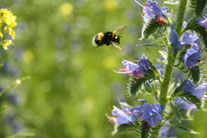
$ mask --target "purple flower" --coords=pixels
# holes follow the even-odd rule
[[[131,62],[127,60],[123,60],[125,61],[122,61],[122,63],[125,67],[125,68],[130,70],[134,70],[139,67],[136,63]]]
[[[183,26],[182,24],[183,29],[187,27],[188,23],[185,21],[183,21]]]
[[[144,72],[139,68],[138,64],[132,62],[127,60],[125,60],[121,63],[125,66],[125,68],[121,67],[121,69],[116,73],[125,74],[130,74],[128,75],[133,76],[137,78],[137,79],[145,77],[144,76]]]
[[[196,67],[201,59],[200,49],[198,45],[195,43],[193,43],[193,47],[192,45],[188,50],[187,48],[185,55],[183,57],[186,69],[187,68],[192,68]]]
[[[143,8],[144,16],[144,21],[147,22],[151,19],[153,19],[157,16],[163,16],[164,15],[161,8],[157,3],[158,2],[154,1],[148,0],[145,7]]]
[[[160,128],[159,134],[159,138],[167,137],[168,135],[168,133],[170,128],[168,126],[164,125]]]
[[[153,15],[160,16],[164,16],[164,13],[163,13],[161,8],[156,1],[147,0],[147,3],[144,9],[148,10],[148,13],[155,14]]]
[[[142,71],[146,72],[150,70],[152,66],[152,64],[147,58],[144,54],[143,55],[139,62],[138,63],[139,67]]]
[[[205,90],[203,91],[207,92],[207,83],[203,83],[199,85],[199,88]]]
[[[198,63],[201,59],[200,49],[199,45],[201,44],[200,41],[200,40],[197,34],[193,33],[192,33],[186,32],[188,33],[184,33],[181,37],[181,44],[185,46],[187,46],[188,49],[186,51],[183,57],[183,58],[185,65],[186,68],[192,68],[196,67]]]
[[[169,37],[169,41],[171,42],[170,46],[171,44],[174,55],[175,53],[176,55],[178,51],[181,50],[182,46],[179,40],[179,38],[176,31],[174,27],[174,25],[175,24],[171,23],[171,29]]]
[[[180,110],[189,110],[194,109],[197,107],[195,105],[190,103],[191,102],[187,102],[186,103],[187,99],[184,100],[180,97],[176,97],[175,100],[175,106]]]
[[[138,105],[132,108],[126,103],[122,103],[120,102],[122,109],[120,109],[115,106],[113,106],[112,115],[114,116],[109,116],[107,113],[106,115],[110,122],[115,125],[130,124],[136,121],[140,118],[145,122],[147,122],[150,126],[154,126],[159,122],[162,120],[162,119],[159,113],[163,111],[164,110],[163,106],[162,106],[158,103],[159,104],[154,104],[152,105],[148,104],[146,100],[142,99],[141,98],[138,102],[139,106]]]
[[[143,105],[148,102],[147,101],[146,99],[138,99],[138,103],[141,105]]]
[[[122,110],[118,108],[115,106],[113,106],[112,115],[116,117],[117,117],[117,124],[119,125],[124,124],[128,124],[133,122],[132,116],[131,116],[124,110]]]
[[[174,54],[177,54],[178,51],[182,49],[183,45],[186,46],[190,46],[190,47],[186,52],[183,58],[184,58],[185,66],[189,68],[197,66],[196,65],[196,64],[200,59],[201,58],[199,44],[200,46],[199,40],[200,40],[197,34],[193,33],[188,33],[190,32],[185,33],[182,35],[180,41],[179,38],[174,27],[174,25],[172,22],[171,26],[171,30],[169,38],[170,43],[171,41],[171,46],[173,46],[173,50]]]
[[[137,79],[142,78],[149,72],[153,69],[153,66],[151,62],[147,59],[145,55],[143,55],[139,62],[137,64],[127,60],[125,60],[121,63],[125,66],[124,67],[120,67],[122,68],[116,73],[125,74],[130,74],[128,75],[133,76],[137,78]]]
[[[123,102],[119,102],[119,103],[122,108],[123,109],[120,109],[115,106],[113,106],[113,108],[112,113],[113,117],[108,115],[107,113],[106,115],[107,117],[112,124],[117,125],[128,124],[132,123],[137,120],[138,120],[138,119],[134,113],[132,113],[132,109],[131,108],[127,103]]]
[[[151,19],[156,19],[157,22],[162,25],[163,24],[167,24],[168,22],[163,19],[167,16],[165,16],[165,12],[167,12],[169,8],[167,7],[165,7],[161,8],[156,1],[148,0],[147,1],[147,2],[145,6],[144,6],[137,1],[135,2],[138,4],[143,7],[144,16],[143,17],[145,23],[146,23]]]
[[[135,116],[140,117],[141,117],[141,116],[143,113],[143,107],[141,106],[136,106],[132,108],[131,111]]]
[[[139,99],[138,101],[140,105],[141,106],[136,106],[131,109],[131,113],[133,113],[136,117],[140,117],[151,126],[155,126],[158,122],[160,122],[162,119],[159,113],[163,111],[164,110],[164,106],[162,106],[158,103],[159,104],[155,104],[151,105],[146,102],[147,101],[143,99]]]
[[[144,103],[143,109],[143,113],[141,117],[144,121],[145,121],[151,126],[156,126],[158,122],[162,121],[162,119],[159,113],[162,111],[161,105],[159,104],[154,104],[151,106],[150,104],[146,103],[145,105]]]
[[[192,83],[192,81],[188,79],[187,79],[181,84],[180,89],[184,91],[183,92],[184,94],[188,94],[193,95],[200,99],[203,98],[204,94],[204,91],[206,91],[206,83],[204,83],[198,86]]]
[[[199,19],[197,23],[202,26],[202,27],[207,28],[207,16],[203,17],[205,18]]]
[[[196,42],[199,38],[197,34],[193,33],[186,32],[188,33],[184,33],[181,37],[181,44],[184,45],[190,45],[188,44],[196,43]]]
[[[141,116],[143,113],[143,108],[144,104],[145,104],[148,102],[144,99],[138,99],[138,104],[141,106],[136,105],[138,106],[136,106],[131,109],[131,113],[132,113],[137,117],[141,117]]]
[[[172,127],[169,127],[170,123],[171,122],[167,121],[166,120],[165,125],[162,125],[164,126],[160,128],[159,134],[159,138],[175,137],[176,137],[176,129]]]

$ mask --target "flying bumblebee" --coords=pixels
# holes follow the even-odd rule
[[[95,47],[99,47],[105,45],[110,46],[108,45],[112,45],[116,48],[122,51],[123,51],[123,47],[122,49],[118,44],[120,44],[120,37],[121,36],[117,35],[117,32],[122,30],[126,28],[126,26],[124,25],[120,25],[112,32],[100,32],[93,37],[92,42],[93,46]]]

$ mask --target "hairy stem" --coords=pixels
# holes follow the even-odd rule
[[[166,65],[165,72],[162,84],[161,85],[161,90],[160,97],[159,101],[161,105],[166,105],[167,99],[167,95],[169,87],[171,77],[173,69],[173,67],[175,60],[174,55],[172,51],[172,49],[170,46],[168,49],[168,55],[167,59],[168,57],[167,61],[168,59],[168,64]]]
[[[167,58],[168,62],[165,69],[165,72],[162,84],[161,85],[160,101],[160,104],[165,106],[167,102],[167,95],[169,87],[171,77],[173,69],[173,66],[175,61],[175,57],[177,57],[173,54],[172,50],[172,46],[168,47],[168,56]],[[177,14],[176,29],[178,34],[180,37],[179,33],[180,34],[182,27],[183,20],[186,8],[187,0],[180,0],[180,1],[179,9]]]
[[[187,2],[187,0],[180,0],[180,3],[177,15],[176,30],[178,35],[180,36],[183,23],[184,16],[186,8]]]
[[[166,106],[168,100],[167,99],[168,91],[171,78],[173,70],[174,62],[175,64],[176,54],[175,56],[172,50],[172,46],[168,46],[168,45],[169,44],[165,43],[168,47],[168,56],[167,58],[168,62],[165,69],[165,73],[164,76],[162,84],[161,82],[161,87],[160,98],[159,100],[160,104]],[[187,0],[180,0],[180,3],[177,15],[176,28],[176,29],[178,36],[180,36],[183,22],[183,20],[186,8]],[[159,132],[160,127],[157,127],[159,128],[155,131],[158,132]],[[155,133],[156,136],[154,137],[157,137],[159,133]]]

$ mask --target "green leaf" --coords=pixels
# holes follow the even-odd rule
[[[197,16],[201,16],[206,6],[207,2],[207,0],[190,0],[190,6],[192,10],[195,14]]]
[[[200,133],[193,130],[189,128],[183,127],[185,126],[178,124],[174,124],[176,125],[172,125],[179,129],[188,133],[193,134],[200,134]]]
[[[194,68],[189,69],[190,73],[189,71],[189,77],[191,77],[191,78],[195,84],[198,84],[200,82],[201,78],[201,72],[199,66],[197,66]]]
[[[197,26],[197,27],[193,29],[198,33],[201,38],[201,39],[205,46],[206,49],[207,47],[207,39],[206,35],[207,37],[207,32],[205,28],[201,26]]]
[[[203,107],[203,103],[202,100],[193,95],[187,94],[182,95],[185,97],[186,97],[187,100],[192,103],[196,105],[197,107],[197,108],[201,109]]]
[[[123,124],[121,125],[114,125],[114,129],[112,133],[112,135],[114,135],[118,133],[126,132],[127,131],[131,131],[135,130],[134,126],[131,124]]]
[[[159,75],[159,73],[155,66],[150,62],[148,62],[148,65],[147,65],[149,69],[144,70],[144,76],[145,77],[141,78],[138,79],[133,76],[132,75],[129,79],[127,90],[127,91],[129,95],[137,95],[137,92],[146,81],[149,80],[149,81],[156,80]]]
[[[145,78],[137,79],[134,77],[130,77],[129,80],[127,90],[130,95],[136,95],[139,88],[145,83],[146,79]]]
[[[150,133],[149,129],[150,131],[150,125],[149,127],[148,123],[143,121],[142,124],[141,130],[141,134],[142,138],[148,138],[149,136],[149,131]]]
[[[120,132],[128,130],[127,131],[134,129],[132,125],[128,124],[123,124],[118,126],[118,131]]]
[[[144,39],[145,37],[145,39],[149,37],[151,35],[156,32],[158,28],[162,27],[162,25],[158,24],[156,21],[156,19],[151,19],[148,23],[144,24],[143,28],[142,29],[142,38],[140,39]]]
[[[149,134],[149,138],[154,138],[158,136],[160,128],[163,126],[159,124],[157,126],[151,127],[150,126]]]
[[[177,107],[173,105],[175,104],[172,103],[172,101],[170,101],[170,105],[172,109],[177,120],[181,125],[181,115]]]
[[[172,97],[174,97],[182,95],[183,91],[184,90],[180,87],[177,87],[173,93],[172,92]]]
[[[186,27],[182,32],[183,33],[188,30],[190,30],[194,31],[198,33],[200,38],[201,38],[202,41],[205,46],[206,49],[207,47],[207,39],[206,35],[207,37],[207,32],[205,28],[201,26],[196,22],[198,22],[198,18],[196,17],[194,18],[192,18],[188,23]]]
[[[145,90],[148,92],[152,93],[154,90],[154,88],[152,84],[150,85],[149,83],[145,83],[144,86]]]

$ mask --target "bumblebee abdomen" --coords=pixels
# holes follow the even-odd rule
[[[103,42],[103,38],[104,34],[105,33],[101,32],[97,34],[93,37],[93,38],[92,42],[94,47],[103,45],[104,43]]]

